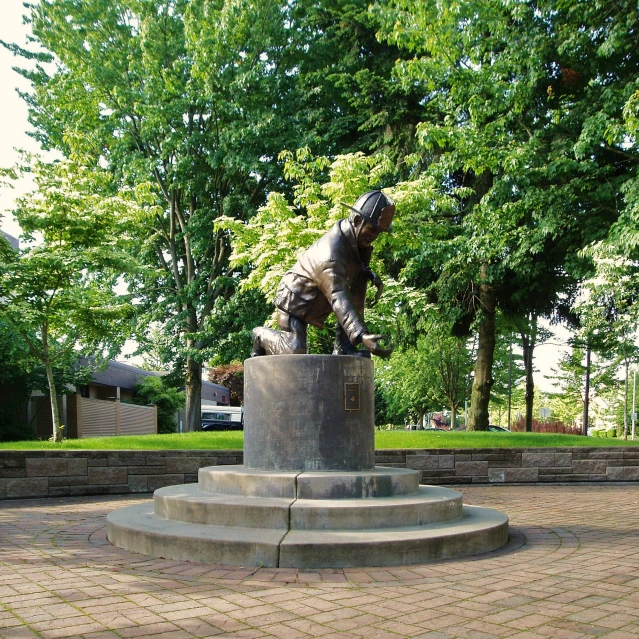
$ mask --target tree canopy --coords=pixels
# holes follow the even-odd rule
[[[52,290],[78,326],[83,308],[118,306],[107,290],[122,272],[137,310],[138,340],[161,343],[160,358],[179,368],[186,381],[187,429],[198,428],[202,361],[225,364],[246,357],[251,326],[265,321],[278,279],[305,248],[345,212],[340,202],[352,203],[365,189],[384,188],[399,204],[393,231],[377,241],[373,267],[386,281],[386,293],[369,316],[372,327],[387,327],[405,360],[410,349],[423,350],[430,339],[457,346],[477,334],[469,428],[486,429],[505,323],[520,336],[527,373],[527,403],[530,423],[534,391],[532,360],[542,318],[602,332],[613,324],[629,345],[635,319],[639,234],[638,139],[639,127],[639,53],[636,42],[639,13],[631,0],[462,1],[406,0],[311,0],[260,2],[253,0],[41,0],[28,7],[33,35],[27,47],[4,44],[35,67],[21,72],[33,85],[26,96],[35,138],[64,161],[38,165],[40,194],[18,207],[26,234],[41,233],[45,242],[14,259],[0,240],[4,285],[24,312],[23,333],[30,338],[43,327],[38,304],[27,289]],[[447,335],[428,336],[432,312],[440,316]],[[69,303],[50,279],[64,267]],[[311,348],[322,350],[327,336],[316,331]],[[63,244],[50,239],[63,225],[69,226]],[[61,334],[55,338],[63,351],[74,339]],[[611,313],[599,314],[602,299]],[[97,263],[107,276],[95,278]],[[98,324],[104,313],[87,318]],[[100,215],[110,207],[107,225]]]

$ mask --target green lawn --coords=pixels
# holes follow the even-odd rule
[[[562,435],[526,433],[487,433],[402,431],[377,431],[375,444],[377,449],[412,448],[489,448],[586,446],[599,447],[639,445],[639,440],[625,442],[619,439],[599,438]],[[209,449],[243,449],[243,433],[239,431],[225,431],[164,435],[129,436],[75,440],[66,440],[59,444],[43,441],[33,441],[9,443],[0,443],[0,449],[27,450],[104,450],[127,449],[139,450],[186,449],[198,450]]]

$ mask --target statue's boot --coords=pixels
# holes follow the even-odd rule
[[[336,334],[333,353],[335,355],[344,355],[357,356],[367,358],[371,358],[371,354],[366,350],[358,350],[350,341],[341,327],[340,326]]]

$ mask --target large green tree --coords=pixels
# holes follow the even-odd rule
[[[460,325],[476,316],[480,319],[478,353],[473,390],[470,429],[487,428],[495,336],[495,314],[500,304],[511,301],[514,282],[522,293],[521,316],[554,314],[565,296],[564,275],[578,280],[586,269],[579,250],[604,236],[619,214],[618,191],[635,174],[636,160],[620,128],[624,107],[637,87],[636,55],[632,25],[637,21],[636,7],[629,2],[611,3],[596,0],[585,4],[576,0],[504,3],[498,0],[454,1],[445,6],[433,1],[395,0],[390,8],[379,10],[385,21],[382,36],[415,54],[411,61],[399,63],[397,73],[408,83],[422,85],[430,118],[417,127],[429,173],[449,193],[461,187],[471,191],[459,193],[458,207],[450,225],[449,243],[454,245],[448,264],[435,274],[440,304],[459,307]],[[548,282],[546,299],[531,307],[530,283]],[[544,276],[555,272],[554,282]]]
[[[14,214],[22,229],[26,248],[11,254],[0,266],[0,318],[11,325],[26,345],[30,354],[45,369],[51,405],[54,441],[58,438],[61,426],[57,397],[60,389],[56,383],[55,369],[72,370],[77,361],[78,351],[106,359],[117,353],[127,337],[132,308],[128,301],[113,292],[118,276],[135,268],[123,246],[126,236],[122,216],[136,206],[132,201],[109,196],[111,176],[103,171],[87,171],[71,162],[36,163],[32,167],[37,190],[19,199]]]
[[[140,327],[159,326],[174,339],[169,351],[184,365],[188,429],[198,428],[202,361],[214,353],[207,321],[226,306],[216,301],[233,295],[238,279],[229,267],[227,232],[213,223],[223,215],[243,222],[251,216],[272,188],[286,191],[277,157],[280,150],[309,144],[322,153],[360,149],[393,141],[398,159],[411,140],[410,129],[418,119],[406,115],[421,108],[415,92],[405,90],[389,76],[397,54],[396,47],[375,40],[375,25],[365,2],[257,2],[253,0],[86,0],[43,0],[30,6],[34,42],[45,50],[37,53],[9,44],[15,53],[38,61],[35,70],[22,72],[33,84],[33,93],[27,96],[31,121],[43,146],[70,156],[81,155],[86,164],[105,166],[117,177],[116,187],[135,186],[142,208],[130,221],[136,257],[149,268],[129,279],[130,290],[141,303]]]

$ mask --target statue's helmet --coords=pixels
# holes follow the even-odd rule
[[[378,190],[368,192],[359,197],[353,206],[341,203],[348,208],[363,217],[381,231],[389,232],[396,209],[395,203],[383,193]]]

